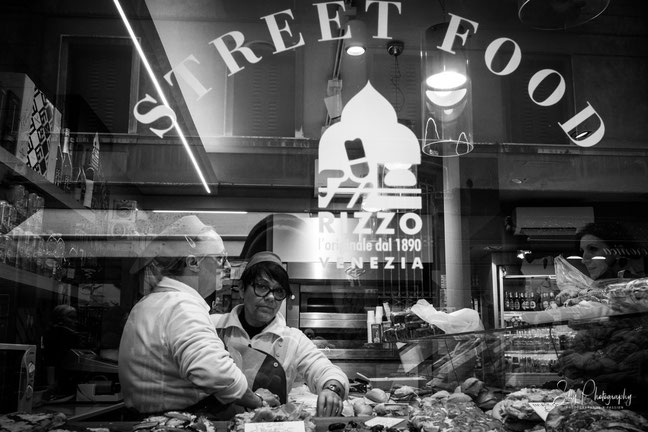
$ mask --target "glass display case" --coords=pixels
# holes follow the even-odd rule
[[[451,392],[460,387],[469,378],[478,378],[488,388],[497,392],[500,398],[524,388],[558,389],[564,391],[571,389],[583,391],[592,400],[615,409],[630,409],[644,414],[648,413],[648,400],[642,389],[646,386],[648,361],[648,346],[644,343],[648,335],[648,311],[636,313],[626,313],[575,320],[559,320],[533,325],[523,323],[516,327],[464,333],[460,334],[437,335],[407,342],[419,346],[419,350],[429,347],[430,356],[415,371],[432,379],[427,384],[436,389],[444,389]],[[615,401],[611,395],[619,396]]]

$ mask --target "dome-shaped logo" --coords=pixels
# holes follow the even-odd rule
[[[364,88],[348,102],[342,112],[341,121],[328,128],[322,136],[319,145],[319,172],[327,178],[326,186],[319,188],[319,208],[327,208],[335,196],[347,200],[347,208],[351,208],[361,201],[363,210],[374,210],[421,209],[421,192],[417,185],[415,168],[421,161],[419,142],[411,129],[397,122],[397,116],[391,104],[370,85],[369,81]]]

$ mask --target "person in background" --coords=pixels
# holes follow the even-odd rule
[[[51,324],[44,337],[44,357],[49,395],[48,402],[63,401],[71,399],[76,395],[76,382],[72,373],[65,368],[70,349],[80,347],[81,339],[77,329],[77,312],[75,308],[66,304],[56,306],[53,310],[51,318]]]
[[[327,358],[301,330],[287,327],[285,318],[279,311],[282,303],[291,293],[288,274],[282,265],[281,259],[275,254],[270,252],[259,252],[250,259],[241,277],[241,295],[244,303],[234,307],[232,311],[226,314],[213,314],[211,318],[223,342],[245,374],[251,389],[265,388],[277,395],[281,403],[286,403],[288,394],[297,376],[303,376],[311,392],[317,395],[317,416],[337,416],[341,414],[344,400],[347,396],[349,389],[348,379],[344,372]]]
[[[172,410],[182,410],[217,418],[219,412],[232,402],[247,408],[263,407],[263,398],[249,390],[246,377],[235,364],[219,338],[209,317],[209,307],[204,299],[221,287],[223,274],[229,264],[222,239],[212,227],[204,225],[196,216],[186,216],[165,228],[155,240],[149,244],[139,260],[134,265],[130,272],[139,272],[143,267],[152,268],[157,281],[152,290],[135,305],[128,316],[121,338],[118,355],[119,377],[125,404],[141,413],[160,413]]]
[[[582,256],[582,262],[593,280],[620,278],[638,278],[644,273],[643,260],[635,242],[627,231],[619,223],[594,222],[586,225],[578,232],[576,236]]]

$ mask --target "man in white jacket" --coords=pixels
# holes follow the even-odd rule
[[[260,388],[266,389],[274,393],[282,403],[286,403],[288,394],[297,376],[303,376],[310,390],[317,395],[317,415],[326,417],[342,415],[343,401],[348,396],[349,384],[346,374],[326,357],[302,331],[287,326],[285,319],[279,311],[282,301],[291,294],[288,275],[282,265],[280,258],[272,252],[259,252],[250,259],[241,277],[241,293],[244,304],[236,306],[229,314],[216,314],[211,316],[217,330],[227,349],[246,376],[251,389],[255,391]]]
[[[139,271],[143,267],[153,271],[157,281],[153,289],[134,306],[130,313],[122,335],[119,351],[119,375],[125,404],[141,413],[160,413],[171,409],[213,414],[225,405],[234,402],[249,409],[263,406],[263,398],[249,390],[247,380],[230,356],[217,334],[209,317],[209,307],[204,299],[211,294],[221,282],[222,273],[228,264],[223,241],[213,228],[205,225],[195,216],[187,216],[180,219],[165,229],[146,249],[141,259],[131,271]]]

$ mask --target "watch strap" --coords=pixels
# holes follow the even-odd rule
[[[267,405],[265,401],[261,395],[256,392],[253,393],[260,399],[261,403],[261,405],[262,407]]]

